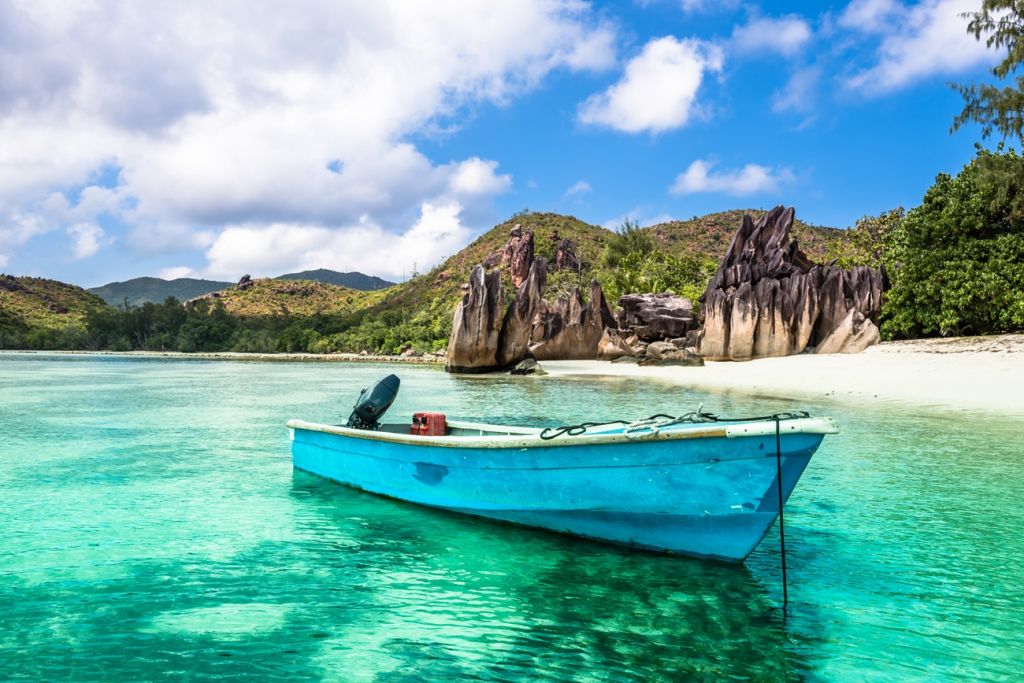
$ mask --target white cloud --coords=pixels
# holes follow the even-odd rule
[[[98,252],[105,234],[102,228],[93,223],[77,223],[66,228],[68,235],[72,238],[73,252],[74,258],[79,259],[83,259],[92,256]]]
[[[775,191],[783,184],[793,180],[792,172],[787,169],[776,169],[756,164],[747,164],[741,169],[716,173],[711,172],[713,162],[702,160],[695,160],[684,172],[679,174],[669,191],[673,194],[687,194],[717,192],[740,196]]]
[[[586,194],[592,191],[591,185],[587,181],[581,180],[575,183],[566,190],[564,194],[565,197],[570,197],[572,196]]]
[[[426,271],[466,243],[472,231],[461,223],[462,206],[455,199],[435,203],[423,202],[419,217],[407,231],[397,235],[389,233],[367,217],[352,225],[333,229],[315,225],[288,223],[277,223],[270,225],[236,225],[224,230],[206,252],[208,265],[201,275],[212,278],[234,280],[246,272],[256,276],[273,276],[281,273],[320,268],[360,271],[398,279],[417,270]]]
[[[772,100],[772,109],[776,112],[794,111],[805,112],[813,108],[822,74],[822,69],[819,65],[806,68],[798,69],[790,76],[785,86],[774,94]]]
[[[898,17],[904,13],[905,7],[895,0],[852,0],[842,12],[838,20],[839,26],[868,33],[883,32],[893,27]]]
[[[847,82],[848,87],[871,94],[895,90],[934,75],[956,73],[997,60],[997,55],[966,32],[967,20],[960,15],[965,12],[977,10],[977,3],[973,0],[925,0],[907,10],[902,20],[891,26],[878,49],[876,65],[857,74]]]
[[[48,232],[53,229],[40,215],[34,214],[28,215],[20,213],[14,213],[0,222],[0,268],[6,266],[17,249],[36,236]]]
[[[648,132],[655,133],[680,127],[687,123],[694,111],[697,93],[707,71],[721,71],[723,58],[721,49],[711,44],[696,40],[680,40],[669,36],[652,40],[646,44],[640,54],[629,61],[622,78],[603,92],[590,97],[580,105],[579,119],[582,123],[605,126],[628,133]]]
[[[158,277],[168,280],[172,280],[182,278],[187,278],[194,277],[198,274],[191,268],[186,266],[166,267],[159,272]]]
[[[749,54],[772,52],[791,57],[799,52],[811,38],[812,32],[807,22],[800,15],[792,14],[776,18],[766,17],[754,17],[744,25],[735,27],[732,34],[732,45],[737,52]]]
[[[511,185],[511,176],[506,174],[502,175],[496,174],[497,162],[482,160],[476,156],[456,165],[449,180],[449,187],[452,193],[463,196],[468,195],[484,195],[501,193],[507,190]]]
[[[128,244],[143,250],[191,249],[214,242],[223,225],[301,225],[327,227],[353,225],[365,214],[379,226],[406,226],[423,203],[459,199],[467,216],[477,215],[493,195],[508,189],[512,178],[497,172],[497,162],[476,157],[437,164],[409,141],[416,133],[452,125],[475,102],[503,104],[538,85],[552,70],[602,70],[615,64],[615,29],[599,19],[587,3],[549,0],[504,0],[491,3],[311,0],[298,12],[284,3],[262,3],[257,11],[241,0],[185,4],[164,0],[147,2],[144,10],[112,0],[79,4],[53,0],[0,6],[0,226],[11,226],[16,215],[39,215],[47,230],[92,221],[105,211],[134,227]],[[44,201],[55,192],[77,198],[43,217]],[[0,236],[5,255],[25,239]],[[120,172],[100,182],[100,171],[112,168]]]

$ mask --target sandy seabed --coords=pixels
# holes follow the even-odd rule
[[[859,354],[814,355],[808,354],[743,362],[708,362],[702,367],[641,367],[631,364],[596,361],[547,361],[542,365],[551,376],[610,376],[648,379],[696,389],[798,399],[823,399],[864,405],[871,402],[987,412],[1024,417],[1024,338],[1024,334],[982,337],[883,343]]]

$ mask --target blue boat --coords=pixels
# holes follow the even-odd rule
[[[377,424],[346,426],[289,421],[294,468],[359,489],[427,506],[639,548],[728,561],[741,562],[764,538],[825,435],[838,433],[837,425],[830,418],[793,417],[727,422],[699,411],[679,418],[664,416],[632,423],[587,424],[558,430],[449,421],[442,435],[410,434],[410,424]]]

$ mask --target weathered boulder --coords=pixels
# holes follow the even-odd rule
[[[674,351],[664,354],[659,358],[654,358],[650,356],[644,356],[637,359],[637,364],[643,366],[704,366],[704,360],[699,354],[685,349],[677,349]]]
[[[237,290],[246,290],[251,288],[254,284],[252,279],[249,274],[244,274],[240,279],[236,285]]]
[[[576,252],[576,246],[575,242],[567,238],[561,240],[556,247],[555,258],[555,267],[559,270],[571,270],[579,272],[582,268],[582,264]]]
[[[606,328],[599,342],[597,358],[601,360],[613,360],[625,356],[633,356],[635,352],[634,350],[621,335],[618,331],[610,328]]]
[[[545,259],[537,258],[531,265],[527,279],[519,286],[516,296],[509,306],[504,316],[499,336],[500,345],[496,353],[497,364],[504,367],[515,364],[527,357],[534,320],[540,311],[546,282],[547,265]]]
[[[649,344],[646,349],[645,354],[646,357],[656,360],[660,360],[668,354],[671,354],[679,350],[675,345],[670,342],[664,341],[657,341]]]
[[[800,250],[796,240],[788,238],[794,217],[794,209],[778,206],[755,222],[746,215],[702,298],[702,328],[699,341],[700,355],[709,360],[744,360],[801,353],[805,348],[819,346],[837,330],[854,310],[871,325],[860,324],[854,316],[847,332],[841,333],[824,348],[852,348],[877,341],[870,332],[878,318],[885,281],[882,271],[862,266],[850,270],[815,265]]]
[[[517,222],[510,232],[510,238],[502,252],[501,261],[503,267],[507,270],[514,287],[518,288],[528,276],[530,268],[534,259],[534,235],[533,231],[524,232]]]
[[[619,299],[618,325],[620,329],[636,335],[646,341],[652,341],[685,336],[694,324],[693,306],[690,300],[670,293],[659,294],[626,294]]]
[[[847,314],[825,339],[821,341],[815,349],[815,353],[858,353],[870,346],[880,341],[880,332],[876,325],[857,310],[851,308]]]
[[[527,358],[522,360],[509,370],[509,374],[514,375],[545,375],[547,374],[536,360],[531,358]]]
[[[448,372],[476,373],[492,371],[500,367],[497,357],[501,327],[503,323],[501,274],[499,270],[485,272],[484,267],[477,265],[471,273],[467,290],[455,311],[451,336],[449,341],[445,367]]]

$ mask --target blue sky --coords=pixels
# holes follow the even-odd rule
[[[613,228],[628,216],[645,224],[733,208],[792,205],[807,222],[846,228],[862,215],[917,203],[938,172],[955,172],[972,156],[977,130],[948,131],[961,99],[947,84],[983,80],[997,55],[967,36],[959,13],[977,8],[971,0],[762,3],[690,0],[596,3],[523,0],[512,2],[367,3],[309,0],[297,11],[281,4],[222,0],[190,6],[158,1],[143,4],[0,1],[0,272],[51,277],[87,286],[143,275],[192,276],[231,280],[322,267],[400,278],[415,268],[423,272],[520,208],[561,212]]]

